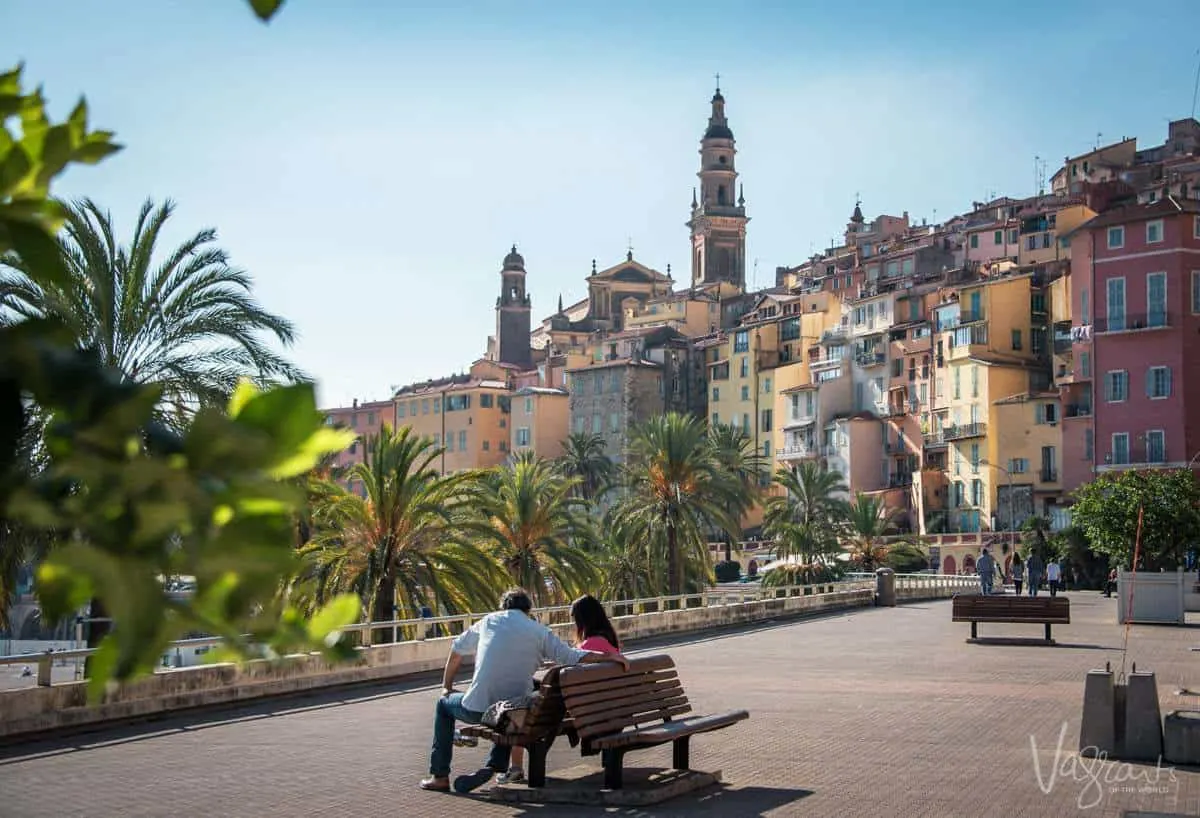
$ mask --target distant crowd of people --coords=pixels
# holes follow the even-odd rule
[[[1010,572],[1007,576],[998,562],[985,546],[975,564],[976,572],[980,580],[981,592],[986,595],[996,593],[996,581],[999,577],[1000,588],[999,593],[1003,593],[1003,587],[1006,582],[1011,582],[1017,595],[1021,595],[1023,591],[1030,596],[1038,596],[1040,590],[1045,587],[1053,598],[1059,590],[1066,590],[1066,571],[1061,563],[1056,560],[1045,562],[1036,552],[1031,554],[1027,560],[1023,560],[1019,553],[1014,553],[1011,562]],[[1111,579],[1115,586],[1115,575]]]

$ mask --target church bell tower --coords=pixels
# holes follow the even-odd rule
[[[504,260],[501,272],[501,291],[496,303],[496,359],[500,362],[519,366],[527,370],[533,368],[530,343],[531,323],[531,302],[526,290],[526,273],[523,258],[514,245]]]
[[[729,127],[724,108],[725,100],[719,88],[719,74],[717,86],[711,101],[711,115],[700,145],[700,196],[693,190],[691,217],[687,224],[691,232],[692,248],[692,286],[723,281],[733,283],[740,289],[745,290],[745,245],[747,218],[735,163],[736,147],[733,133]]]

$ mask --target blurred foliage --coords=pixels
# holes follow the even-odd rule
[[[1137,534],[1139,509],[1144,512],[1141,539],[1141,567],[1148,570],[1169,569],[1184,565],[1186,552],[1200,541],[1200,483],[1190,470],[1148,470],[1101,474],[1096,480],[1077,489],[1072,510],[1072,523],[1083,531],[1095,552],[1107,556],[1113,565],[1131,566]]]

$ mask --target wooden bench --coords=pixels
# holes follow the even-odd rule
[[[689,770],[689,740],[692,735],[724,728],[749,717],[744,709],[716,715],[680,717],[692,711],[670,656],[660,655],[632,660],[629,672],[609,662],[547,669],[534,677],[543,695],[535,708],[530,710],[519,733],[503,734],[482,725],[463,726],[461,733],[502,744],[525,747],[529,756],[528,787],[544,787],[547,752],[558,735],[567,734],[573,743],[580,742],[583,756],[602,754],[605,788],[621,789],[624,754],[633,751],[673,742],[673,769]]]
[[[622,786],[623,759],[626,753],[667,743],[673,743],[673,769],[689,770],[689,741],[691,736],[724,728],[749,717],[748,711],[740,710],[713,715],[687,716],[691,708],[670,656],[660,655],[633,660],[628,672],[610,664],[581,665],[563,669],[558,680],[573,732],[580,738],[584,755],[602,754],[605,788],[619,790]]]
[[[1070,601],[1064,597],[1040,597],[993,595],[955,595],[952,600],[952,622],[969,622],[971,626],[971,640],[977,639],[977,622],[992,623],[1043,624],[1045,628],[1045,641],[1053,643],[1051,628],[1053,624],[1070,624]]]

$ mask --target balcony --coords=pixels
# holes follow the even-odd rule
[[[861,368],[872,367],[882,365],[886,363],[886,355],[882,352],[874,352],[870,353],[856,353],[854,359],[857,366]]]
[[[1049,483],[1058,482],[1058,473],[1056,469],[1052,469],[1042,468],[1039,474],[1041,482]]]
[[[888,484],[888,488],[899,488],[911,486],[913,481],[913,477],[911,472],[906,472],[902,473],[894,473],[889,475]]]
[[[1097,334],[1105,334],[1163,329],[1171,327],[1170,314],[1165,312],[1159,312],[1135,314],[1130,312],[1122,316],[1113,316],[1097,317],[1095,324],[1095,330]]]
[[[840,356],[836,357],[830,357],[828,356],[809,360],[809,366],[810,370],[837,368],[843,363],[844,357]]]
[[[923,440],[925,448],[938,448],[947,446],[947,441],[943,431],[937,431],[935,432],[928,432],[923,434]]]
[[[895,455],[904,455],[908,453],[907,443],[903,441],[890,440],[885,442],[885,449],[888,454]]]
[[[798,460],[818,457],[820,453],[818,448],[814,443],[794,442],[776,451],[776,458],[779,460]]]
[[[834,328],[825,330],[820,337],[820,343],[831,343],[843,340],[848,336],[848,326],[839,326]]]
[[[959,326],[983,321],[985,320],[985,310],[981,307],[976,310],[962,310],[960,314]]]
[[[1087,404],[1070,404],[1063,408],[1065,418],[1072,418],[1091,417],[1093,412],[1092,406]]]
[[[946,441],[953,441],[986,436],[986,423],[981,423],[977,422],[953,426],[948,426],[943,429],[943,435]]]

